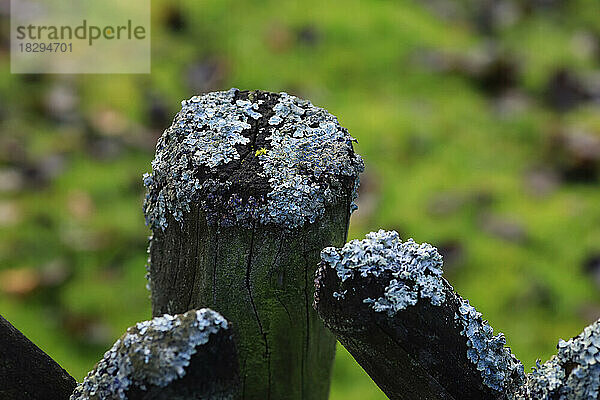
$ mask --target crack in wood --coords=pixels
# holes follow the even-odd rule
[[[304,287],[305,309],[305,313],[306,321],[305,340],[302,357],[302,386],[301,384],[302,397],[304,397],[304,386],[305,360],[308,356],[308,352],[310,336],[310,322],[309,311],[310,303],[308,293],[308,289],[309,285],[308,280],[308,271],[309,265],[306,250],[307,232],[305,229],[303,233],[302,246],[302,255],[304,262]]]
[[[191,266],[193,270],[192,285],[193,285],[189,292],[190,292],[187,304],[187,308],[188,310],[192,308],[192,301],[194,297],[195,290],[197,286],[197,273],[199,266],[199,251],[200,229],[199,222],[201,217],[200,208],[201,207],[197,207],[196,211],[195,226],[196,227],[195,232],[196,233],[194,246],[195,250],[194,258],[193,258]]]
[[[183,240],[178,240],[178,249],[176,257],[177,261],[175,272],[175,279],[173,280],[170,292],[173,292],[175,288],[181,286],[179,283],[179,273],[181,268],[182,252]],[[171,300],[167,304],[167,313],[172,314],[176,314],[172,307],[174,302]]]
[[[265,356],[267,360],[268,376],[268,384],[269,390],[267,394],[267,399],[270,399],[271,380],[270,361],[270,354],[267,337],[260,320],[256,306],[252,293],[250,281],[250,276],[251,272],[252,262],[254,247],[254,241],[256,228],[256,224],[253,224],[250,240],[250,245],[248,257],[246,267],[246,274],[245,281],[246,287],[255,318],[256,320],[265,345]]]
[[[217,280],[216,275],[217,265],[217,261],[219,253],[219,235],[215,235],[215,254],[213,264],[212,279],[213,277],[212,294],[212,302],[213,306],[217,306]]]
[[[274,271],[280,256],[283,247],[284,239],[281,235],[277,252],[274,257],[273,262],[269,271],[270,279],[272,279]],[[281,299],[278,293],[278,290],[274,290],[274,294],[275,298],[278,302],[284,309],[287,315],[290,322],[290,327],[294,327],[294,323],[289,310],[286,305]]]

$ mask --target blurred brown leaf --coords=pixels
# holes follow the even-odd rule
[[[284,52],[290,49],[294,41],[292,33],[289,28],[282,24],[278,22],[272,22],[265,31],[264,36],[264,40],[268,48],[272,51],[276,53]]]
[[[95,210],[95,206],[93,200],[90,195],[86,192],[79,190],[73,190],[68,194],[67,203],[67,208],[69,212],[74,218],[82,220],[91,217]]]
[[[30,294],[40,286],[40,281],[41,281],[39,273],[36,269],[30,268],[16,268],[12,269],[7,269],[0,271],[0,289],[4,294],[22,297],[24,297]]]
[[[0,201],[0,227],[7,227],[16,225],[20,222],[22,218],[22,214],[21,209],[17,203],[12,201]]]

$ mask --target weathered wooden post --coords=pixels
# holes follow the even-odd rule
[[[150,243],[149,280],[154,315],[184,312],[191,308],[212,307],[233,323],[239,351],[243,399],[325,399],[328,395],[336,339],[325,328],[312,308],[314,273],[323,247],[344,243],[363,162],[353,151],[353,139],[332,115],[308,102],[286,94],[231,90],[192,98],[184,102],[172,125],[159,140],[151,174],[144,177],[148,191],[145,204],[146,220],[153,233]]]
[[[340,249],[330,248],[324,250],[316,281],[315,307],[326,324],[377,384],[392,399],[513,399],[517,390],[525,380],[523,366],[511,353],[502,334],[494,336],[492,328],[470,304],[455,293],[450,285],[442,276],[442,258],[434,247],[427,244],[418,244],[410,240],[402,242],[395,231],[370,233],[363,241],[353,240]]]
[[[172,316],[167,314],[148,321],[141,322],[129,328],[88,374],[82,383],[75,388],[70,400],[114,400],[118,399],[141,400],[234,399],[239,391],[239,382],[237,353],[229,324],[221,315],[209,309],[189,310],[184,314]]]
[[[76,381],[64,369],[0,315],[0,399],[7,400],[20,400],[25,398],[33,400],[63,400],[67,399],[76,385]]]

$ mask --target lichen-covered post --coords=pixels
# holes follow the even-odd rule
[[[434,247],[409,240],[403,243],[396,232],[381,230],[367,235],[366,239],[351,241],[341,248],[326,248],[323,252],[316,279],[315,307],[326,324],[377,384],[392,399],[511,399],[524,380],[523,366],[511,353],[502,334],[494,335],[491,327],[469,303],[454,292],[451,286],[442,276],[442,258]]]
[[[151,173],[143,177],[148,190],[145,206],[146,219],[153,232],[150,244],[149,281],[154,315],[182,312],[195,307],[213,307],[233,323],[239,351],[243,399],[324,399],[328,397],[330,376],[336,340],[325,328],[312,308],[314,274],[321,250],[327,246],[340,246],[345,242],[350,215],[364,163],[353,151],[353,139],[332,114],[286,93],[250,92],[233,89],[194,97],[184,102],[172,125],[159,140]]]
[[[75,389],[69,400],[101,400],[105,399],[154,400],[202,399],[211,400],[236,399],[240,388],[239,383],[237,353],[231,329],[227,321],[219,314],[209,309],[188,311],[184,314],[174,316],[166,314],[148,321],[141,322],[130,328],[105,354],[95,367]]]
[[[0,400],[20,400],[24,398],[34,400],[66,400],[76,385],[76,381],[63,368],[0,315]]]

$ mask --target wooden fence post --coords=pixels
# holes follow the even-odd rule
[[[104,356],[74,391],[71,400],[94,400],[117,399],[143,400],[212,399],[218,400],[233,399],[238,395],[239,383],[237,353],[229,323],[219,314],[209,309],[189,310],[184,314],[172,316],[167,314],[132,326],[127,331]]]
[[[0,315],[0,398],[4,400],[20,400],[25,398],[33,400],[67,400],[76,385],[76,381],[57,363]]]
[[[233,323],[239,352],[243,399],[326,399],[329,391],[330,375],[335,349],[335,338],[325,328],[312,308],[314,274],[322,247],[344,244],[363,163],[353,150],[351,137],[332,115],[308,102],[286,94],[232,89],[226,92],[216,92],[184,101],[172,125],[159,140],[151,174],[146,174],[144,180],[148,190],[145,205],[146,220],[153,233],[150,243],[149,280],[154,315],[184,312],[191,308],[212,307]]]
[[[324,250],[316,279],[315,307],[326,324],[377,384],[392,399],[512,399],[525,378],[522,364],[511,353],[502,334],[494,336],[492,328],[470,304],[455,293],[450,285],[442,276],[442,259],[435,248],[427,244],[417,244],[411,240],[402,243],[395,231],[388,232],[380,230],[361,241],[353,240],[340,249],[330,248]]]

